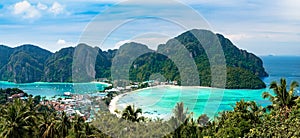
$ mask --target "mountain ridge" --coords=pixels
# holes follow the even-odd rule
[[[127,56],[129,55],[128,51],[122,49],[127,46],[134,50],[139,51],[138,48],[147,49],[143,55],[132,59],[132,64],[130,65],[130,73],[129,78],[133,81],[144,81],[150,78],[152,74],[159,73],[164,75],[165,79],[170,80],[176,80],[180,82],[180,74],[176,66],[169,58],[156,52],[164,46],[168,46],[172,48],[172,44],[168,43],[171,40],[177,41],[184,45],[186,49],[190,52],[190,56],[194,59],[199,73],[199,77],[203,83],[199,84],[202,86],[210,86],[211,81],[210,76],[209,64],[208,59],[202,46],[191,33],[196,33],[205,36],[205,31],[196,29],[187,31],[163,44],[159,45],[157,51],[151,50],[148,46],[134,42],[124,44],[118,49],[102,51],[99,47],[91,47],[85,44],[80,44],[75,47],[71,47],[63,48],[53,53],[40,47],[28,44],[13,48],[7,47],[9,46],[0,45],[0,61],[0,80],[7,81],[11,81],[19,83],[40,81],[53,82],[72,82],[72,64],[75,50],[80,46],[91,48],[91,50],[97,53],[93,62],[95,63],[94,72],[85,81],[91,80],[93,78],[111,78],[111,67],[113,63],[113,59],[120,55]],[[226,60],[227,68],[227,79],[226,88],[250,88],[257,89],[266,87],[260,78],[269,76],[264,69],[262,60],[254,54],[238,48],[228,39],[220,34],[216,34],[223,49]],[[240,77],[241,74],[248,76],[249,77]],[[257,86],[253,86],[249,83],[257,84]],[[248,81],[248,83],[242,80],[242,78]],[[243,83],[240,87],[238,82]]]

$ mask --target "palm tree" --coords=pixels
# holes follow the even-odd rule
[[[68,134],[69,130],[71,127],[71,123],[69,119],[69,118],[65,112],[62,112],[58,120],[57,125],[58,126],[56,126],[59,132],[62,137],[66,137]]]
[[[247,102],[242,99],[241,101],[237,102],[236,103],[235,108],[234,106],[234,111],[245,113],[248,112],[248,108],[250,104],[248,103],[250,102]]]
[[[209,121],[209,117],[205,114],[202,114],[202,115],[198,117],[197,121],[198,125],[202,127],[206,126]]]
[[[54,113],[48,112],[46,111],[40,115],[39,124],[38,129],[39,127],[40,132],[40,136],[42,136],[44,138],[53,138],[58,137],[59,132],[58,131],[56,128],[56,125],[58,121],[56,119],[56,114]]]
[[[133,122],[138,122],[143,121],[146,119],[142,116],[139,116],[139,114],[142,114],[142,109],[139,108],[135,109],[134,105],[132,106],[131,105],[127,106],[123,111],[122,114],[122,118],[126,120],[129,120]]]
[[[277,108],[275,109],[281,108],[285,108],[289,109],[294,105],[296,104],[295,101],[297,98],[298,97],[294,95],[295,88],[298,87],[299,87],[299,83],[295,81],[293,81],[290,85],[290,87],[288,91],[287,90],[287,86],[286,81],[283,77],[282,79],[281,77],[280,84],[274,81],[270,84],[270,89],[273,89],[275,96],[274,96],[267,92],[264,92],[262,96],[265,100],[265,98],[269,98],[269,99],[272,103],[272,105],[267,107],[270,109],[272,109]]]
[[[108,137],[98,129],[92,125],[91,125],[88,123],[84,123],[85,133],[86,136],[84,136],[88,138],[103,137]]]
[[[0,126],[1,126],[0,131],[0,137],[7,138],[11,138],[32,137],[33,134],[35,129],[36,120],[35,113],[30,110],[29,106],[25,102],[20,99],[16,99],[12,102],[14,103],[9,103],[5,108],[1,108],[1,113],[0,117],[1,121]]]
[[[181,122],[184,122],[187,118],[188,107],[184,112],[184,103],[182,102],[179,103],[178,102],[173,112],[175,114],[175,118]]]
[[[172,125],[175,129],[181,126],[183,122],[184,123],[188,118],[189,120],[189,117],[187,113],[188,112],[188,108],[187,107],[185,111],[184,109],[184,105],[183,102],[179,102],[181,103],[177,103],[177,104],[173,111],[174,115],[170,120]]]
[[[86,132],[84,131],[85,127],[84,121],[85,122],[84,118],[79,116],[79,115],[76,114],[74,119],[73,126],[75,128],[73,128],[75,135],[76,138],[78,138],[83,137]]]

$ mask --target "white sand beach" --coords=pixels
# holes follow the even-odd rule
[[[108,86],[112,86],[112,84],[103,82],[93,81],[90,83],[95,83],[104,85]]]
[[[117,108],[117,103],[119,99],[127,94],[134,93],[138,92],[142,90],[156,88],[160,88],[170,86],[172,85],[157,85],[159,86],[149,87],[145,88],[132,91],[124,93],[121,94],[114,97],[113,98],[110,103],[109,106],[109,110],[112,114],[116,114],[117,115],[117,113],[115,113],[115,111]]]
[[[122,97],[127,93],[123,93],[123,94],[118,95],[114,97],[113,98],[110,103],[109,105],[109,109],[110,113],[114,114],[118,116],[118,115],[115,111],[117,108],[117,103],[120,97]]]
[[[148,89],[159,88],[166,88],[164,87],[171,88],[179,88],[177,89],[184,88],[188,88],[186,87],[193,88],[210,88],[212,87],[196,86],[183,86],[167,85],[156,85],[158,86],[149,87],[145,88],[132,91],[124,93],[121,94],[114,97],[113,98],[110,103],[109,107],[109,111],[113,114],[116,114],[117,115],[117,113],[115,113],[115,111],[117,108],[117,103],[120,98],[128,94],[136,93],[137,92]],[[164,116],[163,118],[165,118]]]

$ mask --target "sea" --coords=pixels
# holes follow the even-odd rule
[[[69,92],[73,94],[89,94],[97,92],[103,90],[108,84],[98,82],[80,83],[68,83],[48,82],[44,82],[24,83],[16,83],[4,81],[0,81],[0,88],[4,89],[9,88],[18,88],[22,90],[30,95],[30,94],[34,96],[39,95],[42,97],[46,97],[47,99],[51,99],[51,97],[64,95],[65,92]]]
[[[267,100],[262,98],[262,92],[273,92],[268,88],[256,90],[244,89],[226,89],[190,87],[182,87],[166,86],[164,87],[159,87],[144,89],[128,94],[120,98],[117,103],[117,109],[120,110],[124,109],[128,105],[133,105],[143,110],[143,115],[149,117],[169,118],[172,114],[174,108],[178,102],[183,102],[189,113],[193,113],[194,118],[202,114],[206,114],[212,118],[219,112],[227,110],[232,110],[236,102],[242,100],[242,99],[246,101],[252,100],[256,101],[260,106],[265,106],[271,103]],[[91,82],[93,83],[52,83],[44,82],[26,83],[18,84],[4,81],[0,81],[0,88],[4,89],[7,88],[20,88],[28,94],[46,96],[48,98],[57,95],[63,95],[64,92],[68,92],[82,94],[93,93],[103,89],[107,86],[106,84]],[[263,60],[264,66],[270,77],[262,78],[268,87],[273,80],[279,82],[280,78],[287,78],[288,85],[292,81],[296,81],[300,82],[300,56],[262,56],[261,59]],[[299,91],[297,89],[295,94],[300,95]]]

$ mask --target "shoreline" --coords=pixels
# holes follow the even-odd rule
[[[212,87],[200,86],[183,86],[167,85],[158,85],[156,86],[155,86],[139,89],[123,93],[118,95],[114,97],[113,98],[110,103],[108,108],[111,114],[114,114],[118,116],[119,118],[119,114],[118,114],[114,111],[117,109],[118,111],[117,107],[117,103],[121,97],[122,97],[128,94],[136,93],[140,91],[149,89],[158,88],[168,88],[166,87],[175,88],[197,88],[202,89],[200,88],[207,89],[216,89]]]
[[[2,81],[1,79],[0,83],[4,83],[16,85],[20,85],[33,84],[85,84],[92,83],[101,84],[109,86],[113,85],[112,84],[104,82],[93,81],[89,82],[42,82],[44,81],[31,82],[19,83],[8,81]]]
[[[172,85],[156,85],[158,86],[149,87],[135,90],[123,93],[118,95],[114,97],[113,98],[110,103],[108,108],[111,114],[114,114],[118,116],[119,118],[118,114],[114,111],[117,109],[117,103],[120,98],[128,94],[130,94],[138,92],[142,90],[150,89],[155,88],[160,88],[170,86]]]

